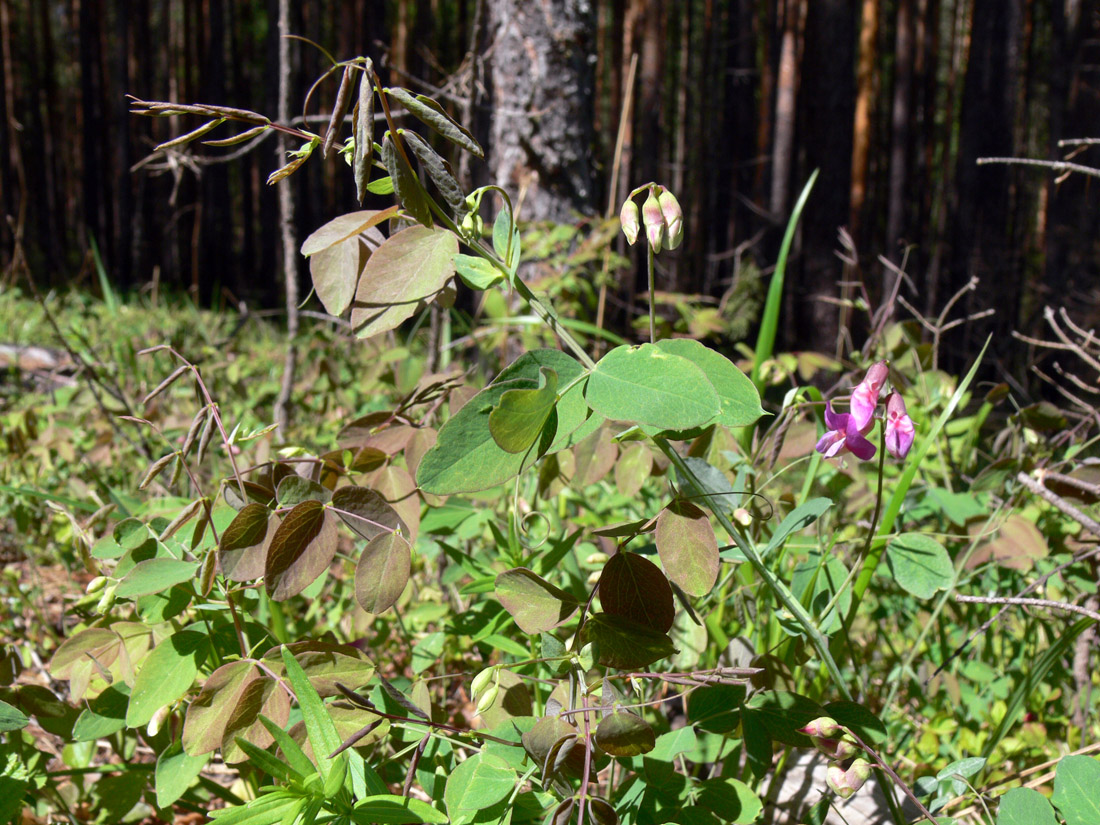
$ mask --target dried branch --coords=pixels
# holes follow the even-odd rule
[[[1092,619],[1100,623],[1100,613],[1090,609],[1069,603],[1043,599],[1008,597],[993,597],[971,596],[956,594],[955,600],[964,603],[973,603],[1011,605],[1039,607],[1046,609],[1063,611],[1075,613]]]

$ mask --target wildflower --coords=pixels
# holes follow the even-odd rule
[[[863,380],[853,390],[850,403],[851,415],[856,419],[857,429],[861,432],[865,432],[872,419],[877,404],[880,390],[888,374],[888,368],[886,362],[880,361],[871,366]]]
[[[655,254],[661,251],[662,245],[662,239],[665,228],[665,220],[657,197],[652,188],[642,207],[642,216],[649,245]]]
[[[831,717],[818,717],[813,720],[804,727],[797,729],[798,732],[811,737],[821,737],[830,738],[835,737],[843,732],[843,728]]]
[[[831,407],[831,401],[826,404],[825,421],[828,430],[816,445],[816,450],[829,459],[847,450],[864,461],[874,456],[876,449],[874,445],[864,437],[864,433],[869,429],[871,421],[869,419],[862,428],[858,424],[855,414],[843,413],[834,413]]]
[[[911,419],[907,414],[905,403],[900,394],[895,391],[890,393],[886,401],[885,433],[886,449],[894,458],[903,459],[908,453],[914,440],[915,428]]]
[[[631,199],[626,200],[622,206],[620,214],[620,221],[622,230],[631,246],[636,242],[640,226],[639,223],[639,211],[636,203]]]

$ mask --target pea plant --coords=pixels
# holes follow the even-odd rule
[[[754,822],[764,814],[764,791],[796,749],[816,750],[830,761],[825,784],[808,803],[777,801],[797,821],[822,823],[834,801],[855,795],[872,775],[909,797],[907,810],[888,794],[889,817],[937,820],[886,759],[890,736],[849,637],[874,574],[890,575],[903,591],[925,600],[954,584],[953,562],[936,538],[895,528],[916,471],[967,392],[978,363],[947,396],[935,421],[910,417],[903,396],[910,382],[884,361],[872,362],[842,413],[810,386],[789,394],[776,418],[762,407],[787,254],[813,179],[803,191],[785,236],[749,375],[716,350],[688,338],[658,339],[651,305],[649,342],[613,347],[597,360],[569,322],[520,275],[524,241],[509,194],[495,185],[465,193],[437,147],[447,143],[481,158],[476,138],[432,98],[382,84],[368,57],[345,62],[328,130],[323,137],[238,108],[134,100],[135,112],[156,117],[201,116],[208,122],[164,146],[177,147],[228,123],[245,129],[212,145],[238,144],[271,129],[289,132],[303,144],[268,182],[276,183],[336,147],[349,166],[359,197],[394,195],[393,206],[341,214],[303,242],[316,296],[330,315],[347,317],[359,340],[395,333],[430,304],[451,302],[456,281],[472,291],[518,296],[561,346],[524,351],[479,390],[454,372],[423,375],[394,402],[346,421],[333,448],[313,451],[295,444],[252,466],[247,452],[270,428],[241,429],[225,418],[198,365],[170,346],[153,349],[176,365],[146,402],[189,380],[200,403],[184,435],[148,468],[141,482],[189,492],[169,515],[126,518],[90,547],[89,562],[99,574],[78,606],[88,621],[56,651],[49,670],[84,707],[72,730],[78,743],[109,739],[125,758],[130,730],[155,752],[151,805],[229,803],[211,814],[221,825],[330,822],[549,823]],[[824,523],[835,501],[809,495],[828,462],[876,458],[874,514],[850,566],[836,557]],[[762,492],[762,433],[806,409],[815,410],[818,435],[801,495],[775,505]],[[627,239],[644,243],[652,287],[655,256],[678,245],[686,229],[674,194],[653,182],[636,188],[619,215]],[[200,471],[214,445],[221,445],[233,471],[214,488]],[[227,789],[203,774],[216,753],[243,781]],[[611,507],[584,496],[585,488],[612,474],[619,492]],[[354,563],[353,588],[333,586],[333,569]],[[787,565],[794,539],[809,539],[808,561]],[[425,134],[395,125],[398,107],[425,127]],[[339,632],[313,633],[327,610]],[[372,618],[362,626],[351,602]],[[339,143],[349,113],[353,133]],[[433,573],[409,584],[417,569]]]

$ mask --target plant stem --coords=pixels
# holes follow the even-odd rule
[[[650,342],[655,344],[655,275],[654,271],[655,267],[655,256],[652,247],[647,244],[647,267],[649,298],[649,324]]]

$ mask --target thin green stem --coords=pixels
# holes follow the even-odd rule
[[[656,339],[655,332],[655,255],[652,246],[647,245],[647,266],[649,301],[649,324],[650,342],[654,344]]]

